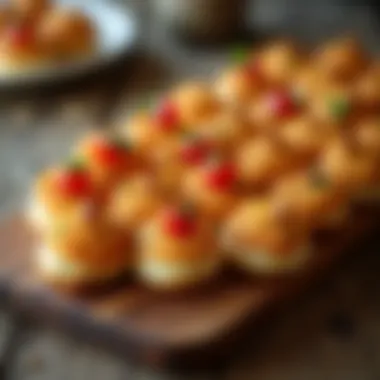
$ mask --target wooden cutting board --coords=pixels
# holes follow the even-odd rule
[[[0,271],[1,289],[15,308],[36,318],[41,319],[98,344],[111,348],[121,354],[151,365],[166,367],[189,365],[191,367],[223,359],[235,349],[232,343],[239,342],[241,337],[271,310],[285,304],[302,292],[328,269],[344,254],[358,247],[363,238],[373,231],[376,224],[376,217],[380,213],[357,210],[345,228],[338,232],[326,234],[316,237],[317,250],[315,258],[301,274],[284,279],[249,279],[242,275],[226,271],[215,282],[200,289],[178,294],[162,294],[146,289],[131,279],[92,292],[71,294],[48,287],[41,282],[33,269],[33,248],[36,243],[21,216],[3,221],[0,225]]]

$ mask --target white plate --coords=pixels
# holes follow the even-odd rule
[[[118,60],[133,49],[137,39],[137,23],[132,11],[126,7],[102,0],[58,0],[58,4],[64,6],[72,7],[82,11],[90,17],[94,24],[97,32],[98,44],[96,51],[90,56],[86,58],[60,64],[59,63],[49,66],[44,66],[14,73],[0,73],[0,86],[6,87],[13,86],[26,86],[59,81],[63,79],[67,79],[74,76],[81,75],[93,70],[101,68]]]

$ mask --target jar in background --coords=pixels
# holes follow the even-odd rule
[[[152,4],[155,8],[155,12],[170,29],[191,40],[201,42],[215,42],[232,38],[241,32],[245,27],[245,12],[249,2],[246,0],[152,0]]]

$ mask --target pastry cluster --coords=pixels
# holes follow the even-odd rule
[[[81,284],[107,280],[128,272],[135,274],[143,283],[158,289],[177,289],[195,285],[216,275],[223,264],[230,263],[253,275],[268,276],[290,274],[300,271],[314,254],[313,237],[316,231],[342,229],[351,216],[352,205],[378,201],[380,194],[379,158],[380,148],[380,66],[352,39],[333,40],[311,52],[305,52],[290,42],[282,41],[240,54],[239,62],[232,64],[210,83],[196,82],[183,83],[165,95],[152,108],[140,110],[121,126],[109,133],[92,133],[75,146],[68,161],[47,170],[39,176],[34,186],[28,212],[29,220],[41,239],[36,255],[37,268],[43,277],[58,283]]]
[[[83,57],[93,52],[96,44],[96,34],[91,21],[87,16],[76,10],[60,7],[49,0],[12,0],[1,5],[0,12],[0,71],[6,73],[19,72],[74,59]]]

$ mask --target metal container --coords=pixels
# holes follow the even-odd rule
[[[245,23],[244,16],[248,0],[152,0],[156,13],[168,27],[193,40],[204,41],[216,41],[231,38],[243,29]]]

